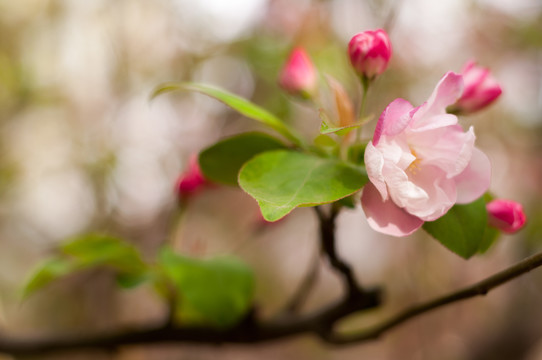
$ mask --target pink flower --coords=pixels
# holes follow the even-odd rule
[[[498,199],[492,201],[485,206],[488,212],[488,217],[489,225],[499,229],[504,232],[509,233],[514,233],[521,229],[526,224],[526,217],[521,204],[510,200]]]
[[[356,34],[350,41],[348,47],[348,51],[351,63],[354,68],[360,75],[365,77],[369,80],[381,74],[386,70],[392,54],[391,44],[387,34],[383,29],[378,29],[373,31],[371,30]]]
[[[455,111],[462,114],[467,114],[475,112],[486,107],[496,100],[501,95],[502,91],[500,86],[491,74],[489,69],[478,66],[477,67],[475,61],[469,61],[463,66],[462,73],[465,89],[463,94],[452,108]]]
[[[317,91],[317,74],[314,66],[306,52],[303,48],[297,47],[291,53],[288,60],[283,68],[279,78],[279,85],[285,90],[294,95],[299,95],[305,98],[311,97]]]
[[[372,142],[368,144],[365,153],[365,163],[370,182],[364,188],[362,196],[362,205],[370,226],[376,231],[396,236],[405,236],[415,231],[426,221],[432,221],[442,216],[456,203],[469,203],[481,196],[489,186],[490,176],[490,164],[488,158],[481,151],[474,147],[475,136],[472,127],[465,133],[459,124],[456,116],[445,112],[446,107],[456,101],[462,90],[462,77],[449,71],[439,82],[427,102],[415,108],[405,99],[397,99],[390,103],[379,118]]]
[[[185,200],[192,196],[201,190],[207,183],[207,181],[204,177],[199,166],[198,162],[198,158],[195,154],[190,157],[188,169],[183,173],[182,173],[177,181],[176,186],[176,190],[178,197],[181,201]]]

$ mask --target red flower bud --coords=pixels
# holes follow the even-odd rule
[[[461,97],[452,108],[455,111],[462,114],[468,114],[482,109],[486,107],[496,100],[501,95],[502,91],[501,87],[493,77],[489,69],[478,66],[477,67],[475,61],[469,61],[464,66],[461,73],[463,77],[464,85],[464,91]]]
[[[348,47],[348,51],[351,63],[358,74],[370,80],[383,73],[386,69],[390,60],[392,53],[391,43],[386,32],[380,28],[374,31],[370,30],[356,34],[350,41]]]
[[[192,155],[189,160],[189,164],[188,168],[185,172],[181,174],[176,184],[176,191],[179,198],[182,201],[195,194],[200,191],[207,182],[202,173],[198,163],[198,159],[197,155]]]
[[[305,98],[311,97],[317,91],[317,74],[314,66],[306,52],[303,48],[298,47],[293,50],[290,55],[288,60],[283,68],[279,78],[279,85],[287,92],[294,95],[299,95]]]
[[[510,200],[498,199],[492,201],[486,205],[489,218],[488,218],[490,226],[497,228],[506,233],[514,233],[521,229],[526,224],[526,217],[521,204]]]

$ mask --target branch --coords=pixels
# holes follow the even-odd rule
[[[378,325],[363,331],[351,334],[342,334],[332,331],[335,323],[353,313],[378,306],[380,302],[378,291],[368,291],[353,297],[346,297],[320,310],[307,315],[264,321],[258,321],[251,315],[236,327],[222,330],[208,327],[151,327],[139,330],[105,334],[80,338],[66,337],[55,339],[12,339],[0,336],[0,352],[18,356],[87,349],[98,349],[107,350],[128,345],[145,345],[161,343],[193,343],[216,344],[225,343],[252,344],[275,340],[303,334],[313,334],[328,343],[337,345],[362,342],[378,338],[382,334],[414,317],[449,304],[487,293],[491,290],[521,275],[542,265],[542,252],[523,260],[509,268],[473,285],[421,304],[413,306]]]
[[[319,221],[320,236],[322,251],[327,257],[331,265],[342,277],[345,283],[348,293],[353,295],[365,292],[357,282],[350,266],[339,257],[336,250],[335,231],[335,221],[339,211],[339,209],[334,206],[331,207],[330,213],[327,217],[319,206],[314,207],[317,214]]]
[[[42,355],[47,353],[94,349],[109,350],[128,345],[147,345],[161,343],[185,343],[216,344],[227,343],[248,344],[261,343],[302,334],[314,334],[324,339],[328,337],[334,323],[340,319],[355,312],[374,307],[379,304],[378,293],[371,294],[367,293],[361,298],[350,298],[342,299],[324,308],[307,315],[276,319],[263,322],[257,321],[252,314],[234,328],[224,329],[202,326],[188,326],[176,327],[172,325],[145,328],[112,333],[103,333],[94,336],[78,337],[65,336],[53,339],[17,339],[0,336],[0,352],[16,356],[27,355]]]
[[[419,315],[444,306],[474,297],[485,295],[491,290],[542,265],[542,252],[525,259],[514,265],[479,282],[467,287],[435,299],[411,307],[397,314],[386,321],[371,328],[350,335],[336,334],[333,337],[326,339],[329,343],[340,344],[359,342],[377,338],[385,332]]]

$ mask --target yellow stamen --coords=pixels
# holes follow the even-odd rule
[[[411,149],[412,156],[413,154],[415,158],[409,165],[406,170],[413,174],[411,175],[416,175],[421,168],[420,165],[421,160],[413,149]]]

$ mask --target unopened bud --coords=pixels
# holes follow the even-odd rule
[[[297,47],[291,53],[288,60],[283,68],[279,78],[279,84],[284,90],[293,95],[298,95],[306,98],[310,98],[316,93],[317,87],[317,75],[316,70],[312,62],[306,52],[303,48]]]
[[[488,216],[489,225],[507,233],[514,233],[521,229],[526,224],[526,216],[523,210],[522,205],[514,201],[501,199],[497,199],[490,202],[486,205]]]
[[[348,47],[348,51],[351,63],[356,72],[363,77],[370,80],[383,73],[386,69],[390,60],[392,53],[391,43],[387,33],[381,29],[365,31],[357,34],[350,40]]]
[[[189,165],[186,171],[181,174],[177,181],[176,186],[176,191],[179,199],[182,201],[195,194],[200,191],[207,182],[202,173],[198,163],[198,159],[197,155],[192,155],[189,161]]]
[[[464,85],[464,91],[462,95],[456,103],[451,108],[454,112],[462,114],[469,114],[485,108],[492,103],[501,95],[502,91],[501,87],[492,75],[489,69],[483,67],[477,66],[474,61],[469,61],[464,66],[461,73],[463,77]]]

